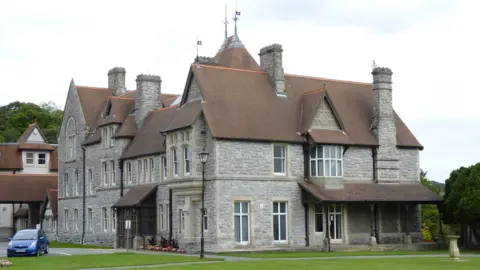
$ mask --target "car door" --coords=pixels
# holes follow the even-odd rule
[[[39,230],[39,239],[38,237],[40,251],[44,251],[46,248],[46,240],[45,235],[43,231],[44,230]]]

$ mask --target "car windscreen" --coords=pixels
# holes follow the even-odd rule
[[[13,240],[36,240],[37,236],[37,232],[35,231],[18,231],[13,238]]]

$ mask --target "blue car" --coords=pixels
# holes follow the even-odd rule
[[[48,254],[49,250],[49,243],[48,239],[43,230],[35,229],[27,229],[25,230],[21,230],[16,233],[13,238],[9,238],[9,242],[7,250],[7,257],[18,256],[32,256],[30,255],[38,256],[42,253]]]

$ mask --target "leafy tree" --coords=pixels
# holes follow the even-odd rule
[[[422,205],[421,212],[423,225],[428,228],[428,233],[431,239],[432,234],[434,236],[439,234],[440,227],[439,225],[440,217],[437,205],[429,204],[425,205]],[[420,180],[421,184],[433,192],[439,195],[441,191],[439,186],[432,183],[427,177],[427,172],[422,170],[421,169],[420,176]],[[428,240],[430,239],[425,239]]]
[[[449,224],[453,224],[460,223],[469,226],[472,232],[473,237],[480,240],[480,236],[477,230],[478,230],[480,223],[480,163],[478,163],[469,167],[462,167],[451,172],[449,179],[446,180],[445,195],[443,214],[445,222]],[[469,243],[478,242],[480,241],[474,241]]]
[[[49,143],[57,143],[57,137],[56,132],[61,121],[63,112],[54,102],[46,102],[39,105],[21,102],[16,101],[4,106],[0,106],[0,142],[16,142],[21,135],[29,125],[35,121],[37,122],[44,135]]]

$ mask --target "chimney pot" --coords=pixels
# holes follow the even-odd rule
[[[283,50],[282,45],[278,44],[272,44],[262,48],[259,53],[260,59],[260,65],[263,70],[268,73],[270,79],[273,87],[275,88],[277,95],[285,95],[285,79],[283,66],[282,59],[282,54]]]
[[[110,69],[108,73],[108,87],[112,92],[114,96],[122,95],[126,93],[125,78],[126,71],[125,68],[121,67],[115,67],[111,69]]]
[[[135,121],[139,129],[149,112],[153,110],[158,109],[162,107],[161,92],[161,77],[157,75],[153,75],[139,74],[136,79],[137,85],[137,89],[135,103]]]

